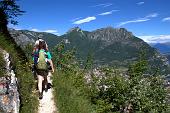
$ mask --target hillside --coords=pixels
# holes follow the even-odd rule
[[[15,30],[11,30],[11,33],[19,45],[23,46],[29,43],[33,43],[38,36],[40,36],[47,41],[48,45],[52,48],[57,44],[62,41],[65,42],[66,49],[69,49],[76,48],[77,51],[76,54],[77,57],[83,64],[86,59],[88,54],[92,54],[93,56],[95,66],[102,65],[110,65],[118,67],[128,67],[129,64],[137,60],[141,51],[145,51],[146,55],[146,59],[147,58],[149,62],[150,68],[154,68],[155,71],[158,67],[162,73],[168,73],[169,71],[167,58],[163,56],[155,49],[150,46],[142,40],[136,37],[130,32],[123,28],[116,29],[111,27],[103,28],[90,32],[88,31],[84,31],[77,27],[74,28],[70,29],[67,33],[61,36],[57,36],[49,33],[41,33],[24,30],[18,31]]]
[[[35,87],[34,78],[33,77],[30,69],[29,68],[30,64],[23,59],[20,52],[19,54],[18,51],[16,47],[11,41],[7,40],[7,38],[0,34],[0,47],[3,51],[4,50],[9,53],[11,62],[10,67],[12,63],[12,70],[14,70],[15,75],[17,78],[18,82],[17,86],[19,91],[20,101],[20,113],[32,113],[36,112],[38,104],[38,101],[35,92],[32,91],[36,88]],[[0,66],[1,64],[1,69],[3,69],[3,72],[2,70],[0,71],[1,75],[1,76],[5,77],[9,76],[7,72],[10,71],[5,66],[4,60],[2,60],[2,54],[0,54],[0,59],[1,61]],[[6,100],[0,101],[6,106],[6,110],[8,110],[8,107],[11,108],[11,106],[9,106],[12,99],[13,98],[8,98],[11,96],[9,94],[9,97],[8,96],[4,98],[0,98]],[[3,106],[0,107],[0,113],[2,109],[1,109]],[[3,101],[5,102],[7,103],[3,103]],[[12,76],[12,75],[13,74],[9,75]],[[16,85],[14,84],[13,84],[14,86]],[[2,97],[4,96],[2,95],[1,95]],[[1,88],[3,88],[2,86]],[[12,95],[14,95],[13,93]]]

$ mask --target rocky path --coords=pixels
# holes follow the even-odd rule
[[[49,91],[45,92],[44,90],[43,95],[43,99],[39,100],[39,104],[38,113],[58,113],[57,110],[57,109],[54,102],[53,89],[51,88],[47,90]],[[51,83],[52,85],[52,81],[51,78],[52,74],[50,72],[47,78],[48,79],[48,83]]]

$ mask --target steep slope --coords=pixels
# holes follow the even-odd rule
[[[117,29],[115,29],[108,27],[109,28],[101,29],[94,31],[87,36],[91,38],[91,39],[100,41],[100,45],[98,44],[97,43],[96,48],[98,48],[98,50],[99,51],[95,52],[95,57],[99,60],[103,60],[104,64],[106,62],[108,63],[120,61],[129,60],[137,59],[138,55],[139,55],[140,49],[144,48],[144,47],[148,48],[148,45],[141,40],[136,37],[132,35],[132,33],[127,31],[127,30],[123,28]]]
[[[23,60],[22,56],[18,52],[15,47],[16,47],[11,41],[7,40],[8,39],[0,34],[0,48],[1,48],[6,51],[10,54],[10,58],[12,62],[11,63],[13,67],[12,66],[12,71],[13,69],[18,79],[19,92],[21,101],[20,106],[20,112],[23,113],[35,113],[38,105],[38,102],[36,96],[33,92],[34,88],[35,88],[34,83],[34,78],[33,78],[31,70],[29,68],[29,63],[24,60]],[[6,102],[11,102],[7,100],[6,100]],[[4,76],[6,75],[5,73]]]

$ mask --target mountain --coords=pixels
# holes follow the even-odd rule
[[[168,59],[170,65],[170,42],[165,42],[167,43],[152,43],[148,44],[150,45],[154,48],[155,48],[163,55]]]
[[[85,61],[87,57],[88,54],[92,54],[94,58],[94,61],[95,65],[110,65],[118,67],[127,67],[133,62],[137,60],[141,51],[145,51],[146,55],[147,60],[148,59],[150,67],[156,69],[156,68],[160,68],[161,72],[164,73],[168,73],[169,71],[169,67],[167,58],[163,56],[155,49],[142,40],[136,37],[130,32],[123,28],[114,28],[110,27],[98,29],[91,32],[82,30],[78,27],[77,27],[70,29],[67,33],[61,36],[57,36],[49,33],[41,33],[24,30],[19,31],[13,30],[11,30],[11,33],[19,45],[23,46],[29,43],[33,43],[40,34],[42,38],[46,40],[50,48],[54,47],[55,45],[64,40],[66,49],[76,48],[77,50],[77,55],[76,53],[77,58],[81,61]]]
[[[59,37],[53,34],[49,33],[41,32],[37,32],[25,30],[19,30],[9,29],[11,36],[14,38],[18,45],[19,45],[24,48],[27,44],[34,44],[35,42],[38,38],[39,37],[40,37],[45,40],[46,40],[46,41],[51,49],[53,47],[59,42],[57,41],[60,41]]]
[[[157,49],[160,53],[165,54],[170,53],[170,42],[165,42],[167,43],[158,43],[150,44],[151,46]]]

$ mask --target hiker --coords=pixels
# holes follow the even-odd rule
[[[38,56],[38,58],[36,66],[36,72],[38,79],[38,83],[39,95],[39,99],[42,99],[43,97],[43,89],[42,87],[43,83],[44,80],[45,84],[44,82],[45,88],[46,91],[48,87],[47,86],[48,82],[47,81],[48,70],[49,72],[47,64],[48,61],[52,69],[52,72],[54,72],[53,62],[52,62],[50,53],[48,52],[50,51],[46,51],[45,48],[46,48],[45,45],[46,47],[45,41],[39,41]]]
[[[32,54],[34,63],[36,66],[38,57],[39,46],[39,42],[44,42],[45,43],[45,47],[44,45],[45,48],[42,48],[46,51],[48,51],[48,46],[44,40],[39,37],[38,36],[38,40],[35,42]]]
[[[40,37],[37,38],[39,39],[35,42],[32,54],[33,60],[34,64],[33,62],[32,71],[35,79],[37,80],[36,69],[37,62],[38,58],[39,46],[39,42],[44,42],[45,43],[45,47],[44,50],[47,51],[48,51],[48,46],[46,42]]]

